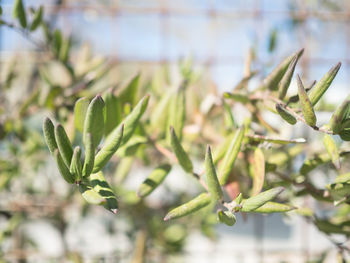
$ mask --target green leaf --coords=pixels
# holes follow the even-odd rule
[[[209,194],[207,193],[202,193],[190,201],[178,207],[173,209],[164,217],[164,221],[167,221],[172,219],[176,219],[193,213],[207,206],[211,203],[211,198]]]
[[[335,143],[335,142],[331,136],[327,134],[325,134],[323,138],[323,143],[336,169],[340,169],[340,159],[339,152]]]
[[[236,218],[234,214],[228,211],[224,211],[220,210],[217,213],[218,219],[220,222],[225,224],[229,226],[233,226],[236,222]]]
[[[93,172],[95,173],[101,170],[107,163],[118,149],[122,142],[125,133],[124,132],[124,125],[122,124],[115,129],[113,131],[107,138],[101,149],[97,154],[95,157]]]
[[[215,165],[224,157],[226,153],[228,148],[229,148],[231,142],[235,135],[235,133],[231,133],[225,138],[224,138],[223,142],[219,144],[219,145],[213,152],[213,161]]]
[[[57,124],[54,131],[55,133],[55,137],[60,154],[61,154],[65,164],[68,167],[70,167],[70,165],[73,153],[73,149],[70,141],[62,125],[61,124]]]
[[[38,27],[42,21],[43,11],[43,6],[40,6],[38,10],[36,11],[32,22],[30,27],[30,31],[35,31]]]
[[[279,99],[283,99],[286,95],[291,82],[291,80],[293,76],[297,62],[298,62],[298,55],[295,55],[292,61],[289,65],[286,72],[283,77],[278,86],[279,94]]]
[[[168,120],[168,127],[173,127],[177,135],[180,142],[181,142],[182,138],[182,131],[184,126],[186,114],[186,107],[185,90],[184,88],[180,88],[177,92],[171,99],[169,107]]]
[[[276,47],[278,32],[276,28],[274,29],[270,32],[269,41],[268,50],[270,53],[274,51]]]
[[[55,150],[58,149],[58,148],[55,137],[54,129],[55,129],[53,124],[51,120],[50,119],[46,117],[43,123],[43,130],[45,141],[48,147],[51,154],[54,154]]]
[[[134,135],[128,142],[118,149],[117,157],[118,156],[122,158],[123,157],[130,156],[134,156],[141,145],[148,143],[149,141],[146,137],[137,135]]]
[[[153,192],[163,181],[171,170],[171,166],[168,164],[164,164],[154,169],[150,175],[143,182],[139,188],[137,192],[138,196],[142,198],[143,198],[147,196]]]
[[[189,173],[192,173],[193,171],[193,166],[192,162],[187,154],[183,148],[177,136],[174,128],[172,127],[170,127],[171,139],[171,146],[179,163],[184,170],[185,171]]]
[[[104,102],[101,96],[97,95],[91,102],[88,107],[86,113],[84,124],[83,135],[83,141],[85,145],[87,142],[87,134],[91,133],[93,144],[93,146],[96,148],[99,144],[104,132],[104,117],[103,113],[104,109]]]
[[[210,146],[208,145],[207,147],[205,159],[205,165],[206,177],[208,188],[208,190],[212,198],[216,201],[220,200],[223,198],[223,194],[219,181],[217,177],[215,168],[213,163]]]
[[[84,142],[85,152],[85,156],[83,168],[83,172],[82,173],[83,177],[88,177],[92,172],[94,167],[95,159],[95,148],[93,144],[93,141],[92,136],[89,132],[86,136],[85,143]]]
[[[226,127],[230,129],[236,127],[234,118],[232,113],[231,108],[225,101],[226,100],[222,100],[224,111],[224,122]]]
[[[107,209],[113,213],[116,214],[118,210],[118,202],[114,193],[112,189],[109,185],[102,173],[103,172],[97,172],[99,173],[94,173],[90,175],[90,182],[93,189],[96,192],[103,197],[106,201],[106,206],[105,204],[106,209]]]
[[[248,96],[246,94],[235,92],[233,93],[227,92],[224,93],[224,98],[232,99],[232,100],[243,103],[244,104],[248,103],[250,101]]]
[[[20,23],[20,25],[24,28],[28,27],[27,26],[27,22],[25,10],[22,0],[15,0],[13,12],[13,17],[18,19]]]
[[[134,157],[133,156],[129,156],[121,159],[116,169],[114,174],[115,182],[119,184],[123,182],[129,173],[131,169],[132,165],[134,161]]]
[[[155,107],[150,117],[150,121],[152,129],[162,131],[167,130],[167,121],[169,113],[169,105],[172,97],[172,93],[167,93],[163,95],[158,103]]]
[[[284,191],[284,187],[278,187],[262,192],[259,194],[242,201],[241,206],[242,204],[242,208],[241,211],[244,212],[251,212],[262,206],[268,202],[272,200],[283,191]]]
[[[265,177],[265,160],[264,155],[261,149],[260,148],[256,148],[254,152],[254,156],[252,165],[253,167],[253,195],[254,195],[258,194],[261,190],[263,186]]]
[[[89,106],[89,99],[85,97],[83,97],[76,101],[74,109],[74,122],[76,129],[82,133],[83,133],[84,127],[84,123],[86,115],[87,110]]]
[[[141,74],[139,72],[137,75],[133,77],[129,83],[121,92],[119,96],[119,97],[123,104],[125,103],[129,103],[132,105],[134,105],[136,103],[138,87]]]
[[[276,109],[278,114],[286,121],[290,124],[292,125],[296,124],[297,121],[295,117],[285,108],[280,104],[276,104]]]
[[[77,145],[74,149],[72,159],[69,170],[71,174],[75,177],[75,181],[78,182],[81,180],[82,176],[82,172],[81,155],[81,148],[78,146]]]
[[[262,87],[271,90],[277,90],[278,88],[278,84],[282,79],[286,72],[289,66],[292,62],[295,56],[299,58],[303,53],[304,49],[302,49],[283,60],[268,76],[264,79]]]
[[[104,133],[106,137],[107,136],[114,130],[121,121],[122,119],[122,105],[120,99],[114,95],[112,90],[109,90],[109,91],[105,93],[104,98],[103,96],[105,103],[105,116],[104,114],[105,129]]]
[[[339,131],[339,136],[340,136],[342,140],[346,141],[350,141],[350,129],[348,128],[346,129],[345,129],[340,132]]]
[[[60,50],[58,56],[60,61],[64,62],[62,63],[67,63],[68,57],[69,59],[69,54],[72,42],[71,39],[71,37],[67,37],[66,39],[62,38],[62,42]]]
[[[56,57],[58,57],[59,56],[62,45],[63,39],[62,32],[58,29],[56,29],[53,34],[53,49],[55,53]]]
[[[274,202],[268,202],[253,211],[255,213],[276,213],[287,212],[296,209],[295,207],[285,204],[278,203]]]
[[[315,127],[316,123],[316,115],[315,115],[312,103],[311,103],[300,78],[299,75],[297,75],[298,91],[299,98],[301,107],[306,123],[312,127]]]
[[[332,198],[337,201],[340,200],[342,200],[344,198],[348,198],[350,195],[350,184],[344,183],[335,183],[337,184],[332,184],[326,185],[326,187],[329,191]]]
[[[146,95],[146,96],[142,98],[129,115],[122,121],[124,124],[124,130],[123,137],[121,145],[123,145],[130,139],[134,132],[137,126],[140,119],[144,113],[147,107],[149,99],[149,95]],[[118,129],[120,128],[116,127],[107,138],[105,145],[109,140],[113,140],[113,136],[114,138],[118,133]],[[120,124],[119,127],[121,126]]]
[[[300,167],[300,172],[302,175],[306,175],[314,169],[320,165],[325,164],[331,161],[331,159],[328,153],[325,153],[321,154],[317,154],[310,158],[304,161],[304,162],[301,168]]]
[[[325,164],[329,163],[331,160],[331,158],[328,153],[324,153],[322,154],[316,154],[313,156],[304,161],[304,162],[301,168],[300,167],[300,172],[302,175],[306,175],[314,169],[319,166]],[[343,156],[348,155],[350,152],[346,151],[339,153],[340,157]]]
[[[248,135],[248,138],[253,141],[262,142],[267,142],[282,145],[293,144],[304,143],[307,141],[303,138],[289,139],[291,140],[285,139],[275,138],[258,135]]]
[[[344,234],[348,236],[349,236],[349,229],[345,230],[344,226],[335,224],[332,223],[327,220],[316,219],[314,223],[320,231],[330,234],[332,233],[337,234]]]
[[[350,182],[350,172],[348,173],[347,173],[337,176],[335,180],[335,183],[346,183]]]
[[[310,101],[313,106],[320,100],[323,95],[327,90],[328,89],[340,68],[341,66],[341,62],[339,62],[339,63],[330,69],[317,84],[313,87],[309,93],[309,95]]]
[[[84,199],[90,204],[96,205],[100,205],[106,202],[105,198],[103,197],[95,191],[89,186],[88,186],[81,184],[79,186],[79,190],[81,193]]]
[[[221,185],[225,185],[227,183],[230,173],[240,150],[244,136],[245,131],[244,127],[240,127],[236,132],[225,155],[224,159],[220,167],[219,168],[219,175],[220,183]]]
[[[64,180],[69,183],[72,184],[75,182],[75,178],[74,177],[70,172],[68,168],[64,162],[58,149],[56,149],[54,153],[54,155],[58,168],[59,171]]]
[[[343,127],[344,122],[349,118],[350,114],[350,95],[348,95],[346,99],[343,101],[341,105],[337,107],[330,120],[329,124],[330,128],[333,132],[337,134],[341,132]]]

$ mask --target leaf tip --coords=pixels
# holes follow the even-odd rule
[[[113,214],[117,214],[118,213],[118,209],[110,209],[110,210]]]

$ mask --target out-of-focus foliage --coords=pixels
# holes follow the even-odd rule
[[[39,217],[49,219],[64,234],[71,220],[68,215],[72,210],[79,219],[96,212],[96,205],[101,205],[112,213],[110,232],[116,231],[112,222],[116,216],[128,221],[127,234],[130,240],[137,240],[132,255],[132,262],[159,260],[165,255],[182,251],[187,236],[194,228],[211,238],[215,238],[213,227],[218,222],[234,227],[237,213],[283,213],[287,216],[303,216],[326,235],[340,234],[346,241],[350,234],[350,177],[348,173],[349,109],[348,98],[335,109],[329,123],[317,123],[315,105],[330,87],[340,67],[340,63],[335,66],[313,87],[306,89],[298,75],[298,94],[292,94],[288,91],[298,60],[302,59],[303,49],[287,57],[256,87],[247,89],[248,81],[256,75],[251,70],[251,77],[244,77],[234,89],[221,95],[215,90],[203,90],[200,75],[193,68],[190,60],[181,61],[178,66],[181,83],[169,82],[167,69],[163,68],[147,79],[139,72],[125,84],[107,81],[107,77],[114,66],[105,59],[91,55],[88,49],[82,48],[76,57],[71,56],[72,38],[45,22],[43,8],[37,8],[30,16],[21,0],[16,0],[13,9],[14,21],[1,21],[2,26],[13,28],[29,37],[40,29],[44,32],[44,44],[37,46],[46,54],[40,62],[34,62],[28,74],[21,71],[19,58],[15,58],[1,74],[0,89],[0,192],[2,197],[0,215],[5,221],[0,238],[1,255],[8,259],[30,258],[30,249],[35,250],[35,244],[22,235],[21,226],[28,220]],[[312,149],[305,138],[285,139],[263,114],[268,111],[289,124],[303,123],[323,136],[324,149]],[[313,197],[321,205],[327,204],[332,212],[318,213],[297,205],[299,198]],[[321,170],[324,176],[331,172],[338,175],[330,184],[317,185],[310,176],[314,170]],[[165,184],[169,176],[176,177],[181,171],[188,175],[187,189],[178,190],[171,184]],[[149,171],[138,186],[133,188],[127,182],[134,176],[135,166]],[[64,257],[80,263],[84,256],[66,246]],[[151,196],[161,187],[165,188],[166,198],[154,201]],[[269,51],[273,51],[277,41],[277,30],[270,35]],[[237,104],[246,109],[246,118],[236,119]],[[336,244],[343,258],[350,251],[341,244]],[[17,85],[24,80],[23,96],[18,96]],[[52,176],[53,171],[60,173],[66,182],[57,183],[58,177]],[[299,168],[295,165],[303,157],[303,163]],[[97,211],[103,215],[109,211]],[[7,246],[12,239],[17,241]],[[197,162],[204,164],[198,168]]]

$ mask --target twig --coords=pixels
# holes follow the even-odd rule
[[[178,161],[175,155],[170,151],[156,142],[156,141],[149,137],[148,138],[149,142],[154,146],[156,150],[162,154],[172,162],[174,163],[178,163]],[[208,190],[208,187],[202,178],[201,175],[202,174],[192,173],[192,177],[193,175],[205,189]]]
[[[288,106],[282,101],[277,98],[274,97],[269,94],[263,94],[259,93],[261,94],[255,94],[251,96],[249,96],[249,99],[256,100],[269,100],[274,102],[280,104],[286,109],[298,120],[304,123],[315,130],[318,131],[328,134],[334,134],[333,132],[327,129],[321,127],[313,126],[309,126],[303,117],[300,115],[293,109]]]

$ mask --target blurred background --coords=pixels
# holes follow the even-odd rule
[[[53,26],[61,29],[63,35],[72,38],[71,57],[78,57],[81,51],[89,48],[93,56],[104,57],[114,68],[106,78],[114,81],[129,78],[139,71],[144,76],[151,76],[166,64],[173,72],[182,58],[191,58],[194,66],[204,79],[203,83],[210,89],[213,85],[221,92],[232,89],[245,74],[245,62],[248,56],[253,57],[252,68],[264,76],[280,61],[286,56],[301,48],[306,48],[297,71],[306,78],[319,80],[332,66],[341,61],[343,65],[328,94],[330,101],[337,102],[349,91],[348,84],[350,80],[350,2],[345,0],[177,0],[89,0],[54,1],[50,0],[25,0],[25,6],[37,8],[40,4],[44,6],[46,19]],[[205,237],[199,230],[192,231],[182,244],[181,253],[168,254],[160,242],[154,249],[163,253],[154,252],[151,262],[317,262],[332,246],[331,242],[305,221],[299,218],[283,217],[279,215],[266,216],[254,215],[246,221],[240,219],[235,227],[214,226],[215,238]],[[76,213],[73,206],[62,216],[72,223],[63,226],[41,215],[53,213],[37,207],[33,210],[34,216],[20,227],[18,240],[2,244],[3,255],[8,254],[4,262],[66,262],[63,258],[64,253],[69,247],[71,262],[103,262],[130,262],[135,246],[144,237],[134,233],[128,217],[122,215],[115,217],[98,208],[92,208],[93,212],[81,218]],[[35,32],[30,38],[8,27],[0,27],[0,69],[6,71],[14,57],[21,58],[16,62],[25,72],[35,62],[44,59],[45,54],[38,46],[44,34],[40,31]],[[44,178],[49,175],[56,185],[58,194],[65,194],[68,190],[58,177],[54,166],[47,165],[40,170],[41,180],[30,181],[35,191],[48,184]],[[29,248],[35,247],[25,261],[21,261],[21,250],[13,250],[13,242],[22,242],[20,238],[30,240]],[[3,11],[2,19],[11,21],[13,0],[0,0]],[[128,183],[131,187],[142,182],[144,171],[134,166],[134,178]],[[186,178],[168,180],[166,185],[174,185],[186,192]],[[167,190],[166,186],[157,191],[150,201],[150,207],[157,207],[157,198],[165,195]],[[168,230],[170,236],[178,235],[181,240],[183,228],[177,225],[172,229]],[[3,211],[21,209],[15,206],[8,207],[8,196],[0,202]],[[1,219],[0,227],[8,226],[6,219]],[[260,79],[253,79],[251,85],[257,84]],[[333,253],[328,262],[335,262]],[[19,200],[25,201],[25,196],[20,196]],[[9,191],[16,191],[16,184]],[[18,89],[14,94],[21,94]],[[174,74],[175,83],[178,77]]]

